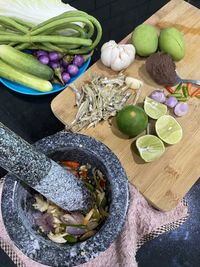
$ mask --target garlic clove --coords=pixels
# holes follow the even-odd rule
[[[63,234],[54,234],[51,232],[47,235],[49,239],[56,243],[63,244],[61,243],[66,243],[67,241],[62,237],[64,237],[68,234],[67,233]]]
[[[124,47],[125,52],[126,52],[129,57],[131,62],[134,61],[135,57],[135,53],[136,53],[135,49],[133,45],[128,45]]]
[[[130,76],[126,77],[125,82],[128,87],[132,89],[139,89],[143,86],[143,82],[140,80],[136,79],[132,77],[128,77]]]
[[[108,48],[104,50],[103,50],[101,54],[101,60],[104,65],[108,67],[112,66],[111,65],[112,53],[112,48]]]
[[[115,60],[112,61],[111,65],[111,69],[115,71],[121,71],[123,68],[123,64],[120,58],[118,57],[116,57]]]
[[[39,195],[35,195],[35,198],[36,202],[32,205],[35,209],[40,211],[43,212],[47,210],[49,206],[49,203],[42,197],[44,196]]]
[[[102,51],[108,48],[112,48],[116,46],[117,46],[116,42],[113,40],[110,41],[105,43],[101,48],[101,52],[104,52]]]

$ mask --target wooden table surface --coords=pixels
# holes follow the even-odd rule
[[[200,154],[200,102],[197,98],[189,100],[189,113],[185,116],[178,119],[183,129],[183,138],[180,143],[173,146],[168,146],[164,155],[158,160],[151,163],[144,163],[132,148],[133,144],[133,140],[121,135],[113,125],[111,128],[107,122],[100,123],[95,127],[80,132],[92,136],[106,144],[119,158],[128,176],[129,181],[134,184],[150,203],[159,209],[165,211],[169,210],[175,207],[180,200],[197,180],[200,174],[200,166],[198,158]],[[181,77],[187,78],[200,79],[199,57],[200,53],[200,10],[191,5],[181,0],[172,0],[145,22],[153,25],[160,29],[173,26],[180,30],[184,34],[184,38],[186,42],[186,54],[183,60],[177,63],[176,62],[177,70]],[[59,120],[65,124],[71,121],[76,112],[74,105],[74,95],[68,87],[54,99],[51,105],[53,113]],[[142,102],[145,96],[158,87],[151,79],[145,71],[145,59],[141,58],[137,58],[134,62],[124,73],[140,79],[144,81],[144,89],[138,102]],[[97,73],[107,76],[114,74],[111,70],[105,67],[98,61],[80,78],[75,83],[78,89],[84,81],[88,79],[89,75]],[[125,43],[129,42],[130,35],[121,41]]]

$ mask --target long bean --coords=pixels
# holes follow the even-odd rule
[[[84,54],[89,52],[93,50],[97,45],[101,39],[102,35],[102,29],[100,24],[94,17],[90,16],[90,18],[95,26],[96,26],[98,32],[96,38],[91,46],[86,48],[78,49],[70,50],[69,53],[72,54]]]
[[[92,44],[92,40],[90,39],[77,38],[73,37],[69,37],[53,35],[32,36],[25,35],[23,36],[19,36],[15,34],[14,36],[14,34],[11,36],[0,36],[0,41],[12,41],[22,43],[27,43],[44,42],[48,42],[64,44],[77,44],[86,46],[90,46]]]
[[[21,32],[26,33],[28,32],[28,28],[24,26],[21,25],[12,19],[4,16],[0,16],[0,23],[1,25],[7,27],[5,28],[10,27],[12,27],[13,30],[13,28],[16,29]]]
[[[78,25],[71,23],[67,23],[61,27],[59,26],[61,25],[59,25],[57,30],[61,31],[60,30],[68,29],[74,31],[73,34],[74,38],[76,36],[78,36],[84,38],[85,36],[85,32],[83,28]],[[50,29],[45,31],[45,34],[50,34],[56,31],[56,29],[51,29],[50,27]],[[77,34],[74,35],[74,33],[75,33]],[[71,37],[71,34],[70,35]]]
[[[19,44],[15,45],[15,48],[19,50],[24,50],[29,48],[30,46],[30,44],[28,43],[21,43],[23,44]]]
[[[65,26],[68,23],[75,22],[80,21],[78,22],[83,22],[89,26],[89,27],[93,27],[92,23],[85,17],[68,17],[70,18],[65,18],[56,20],[51,22],[50,23],[39,28],[35,30],[31,30],[30,32],[31,36],[38,35],[45,32],[46,30],[51,29],[53,31],[58,30],[60,26],[61,27]]]
[[[49,51],[54,51],[61,52],[61,53],[65,51],[61,48],[53,44],[49,43],[43,43],[44,48],[45,47],[44,51],[45,49],[47,52],[47,48]]]
[[[93,17],[84,12],[80,11],[69,11],[50,19],[35,26],[32,24],[23,21],[19,19],[0,16],[0,44],[5,43],[15,47],[20,50],[27,49],[43,49],[47,51],[58,51],[63,53],[76,54],[84,54],[92,51],[98,44],[102,36],[102,29],[100,23]]]
[[[26,22],[21,19],[17,18],[13,17],[15,18],[10,17],[8,18],[12,19],[19,24],[26,27],[30,29],[34,27],[36,25],[32,23],[31,22],[27,22],[26,20]]]
[[[65,12],[59,15],[49,19],[39,24],[32,28],[32,32],[33,31],[46,25],[47,25],[52,22],[59,19],[71,17],[77,17],[84,16],[88,15],[88,14],[82,11],[67,11],[69,12]]]

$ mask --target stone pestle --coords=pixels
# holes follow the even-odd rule
[[[58,164],[43,154],[39,152],[32,146],[5,126],[0,121],[0,166],[16,176],[19,179],[54,203],[64,209],[70,211],[81,211],[85,213],[91,209],[92,205],[92,196],[91,194],[82,181],[77,178],[68,171],[64,169]]]

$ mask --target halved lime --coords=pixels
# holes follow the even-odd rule
[[[142,159],[146,162],[151,162],[161,157],[162,154],[164,153],[165,149],[164,143],[156,136],[152,135],[144,135],[146,136],[139,137],[136,142],[136,146]]]
[[[167,113],[167,106],[158,102],[154,100],[149,97],[146,97],[144,103],[144,109],[146,113],[150,118],[157,119],[159,118]]]
[[[175,118],[169,115],[164,115],[157,120],[155,126],[156,132],[159,138],[163,140],[165,143],[170,144],[175,144],[179,142],[182,138],[183,134],[182,128]]]

